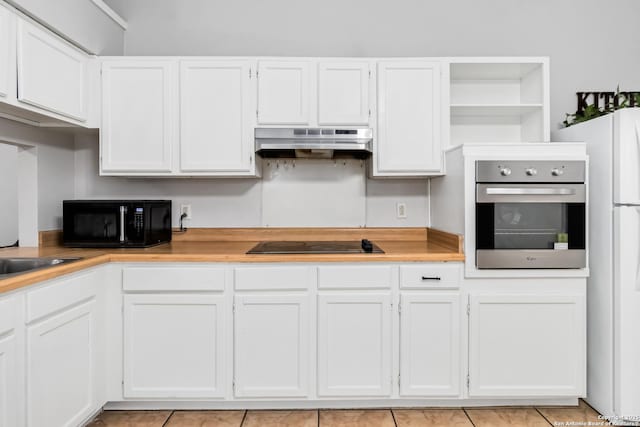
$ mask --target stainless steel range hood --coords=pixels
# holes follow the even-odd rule
[[[364,159],[371,155],[372,129],[368,128],[333,129],[325,128],[255,128],[255,146],[257,154],[263,157],[296,158],[332,158],[347,157]]]

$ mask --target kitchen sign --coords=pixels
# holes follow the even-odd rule
[[[567,114],[563,123],[566,127],[598,117],[622,108],[633,107],[640,107],[640,91],[627,91],[621,92],[619,89],[615,92],[576,92],[577,98],[577,111],[573,114]]]
[[[622,107],[620,106],[631,107],[640,106],[640,91],[626,92],[616,92],[577,92],[577,107],[576,114],[583,114],[586,108],[592,105],[599,110],[602,101],[602,108],[606,110],[614,110]]]

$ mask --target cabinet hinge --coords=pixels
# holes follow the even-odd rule
[[[469,389],[470,385],[470,377],[471,376],[467,375],[466,382],[467,389]]]
[[[370,119],[371,115],[371,109],[369,109],[368,112],[368,116]]]
[[[249,68],[249,77],[251,80],[252,76],[252,70],[253,69]]]
[[[257,109],[256,111],[256,119],[258,119],[259,115],[259,113]]]
[[[398,303],[398,313],[401,314],[401,303]]]
[[[399,373],[397,379],[398,387],[400,387],[401,383],[401,377]]]
[[[466,312],[467,310],[467,314],[469,317],[470,313],[470,302],[467,303],[467,308]]]
[[[368,78],[370,79],[372,74],[370,69],[369,71],[368,69]]]
[[[232,306],[232,313],[235,313],[236,309],[236,307],[235,302]]]

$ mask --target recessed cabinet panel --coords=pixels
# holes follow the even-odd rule
[[[470,382],[469,395],[475,397],[552,396],[584,396],[586,337],[585,299],[583,295],[538,294],[534,295],[515,294],[511,295],[472,294],[470,298],[469,365]]]
[[[302,397],[308,395],[309,360],[310,356],[309,345],[309,328],[308,295],[235,295],[234,353],[235,363],[235,397]]]
[[[15,45],[15,16],[6,8],[0,5],[0,99],[7,98],[12,88],[14,91],[13,96],[15,96],[15,77],[14,72],[16,64],[15,61]]]
[[[367,125],[369,121],[369,87],[370,73],[369,62],[320,62],[318,68],[318,124],[322,126],[327,125]]]
[[[404,293],[401,297],[400,366],[400,394],[404,396],[458,396],[460,392],[460,318],[459,301],[460,297],[458,293],[444,293],[422,292],[420,293]]]
[[[18,58],[18,100],[83,122],[87,117],[88,83],[87,76],[88,59],[87,55],[73,47],[58,37],[22,19],[18,19],[18,42],[17,46]]]
[[[95,301],[92,300],[27,327],[27,426],[71,426],[80,425],[93,411],[96,404],[95,361]]]
[[[177,98],[176,62],[168,60],[164,61],[143,61],[122,61],[104,62],[102,70],[102,92],[103,100],[101,136],[101,149],[102,171],[110,172],[170,172],[172,168],[172,148],[177,138]]]
[[[166,398],[177,397],[191,397],[195,398],[220,397],[224,396],[224,337],[225,331],[223,302],[225,297],[212,295],[126,295],[124,301],[124,397]]]
[[[441,149],[440,94],[441,83],[440,64],[435,62],[417,61],[389,61],[378,63],[378,135],[374,157],[374,174],[379,176],[390,175],[427,175],[440,172],[442,159]]]
[[[304,61],[260,61],[258,68],[258,125],[310,125],[310,62]]]
[[[253,110],[251,101],[254,97],[251,76],[251,63],[247,61],[182,61],[180,68],[180,100],[181,104],[180,121],[180,167],[183,172],[250,172],[253,159]]]
[[[360,294],[356,293],[341,293],[337,292],[318,295],[318,396],[388,396],[391,392],[391,296],[389,292]]]

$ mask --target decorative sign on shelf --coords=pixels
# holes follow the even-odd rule
[[[636,107],[640,107],[640,91],[627,91],[621,92],[618,87],[617,92],[576,92],[577,98],[577,111],[573,114],[566,114],[566,118],[563,123],[566,127],[598,117],[622,108]]]

